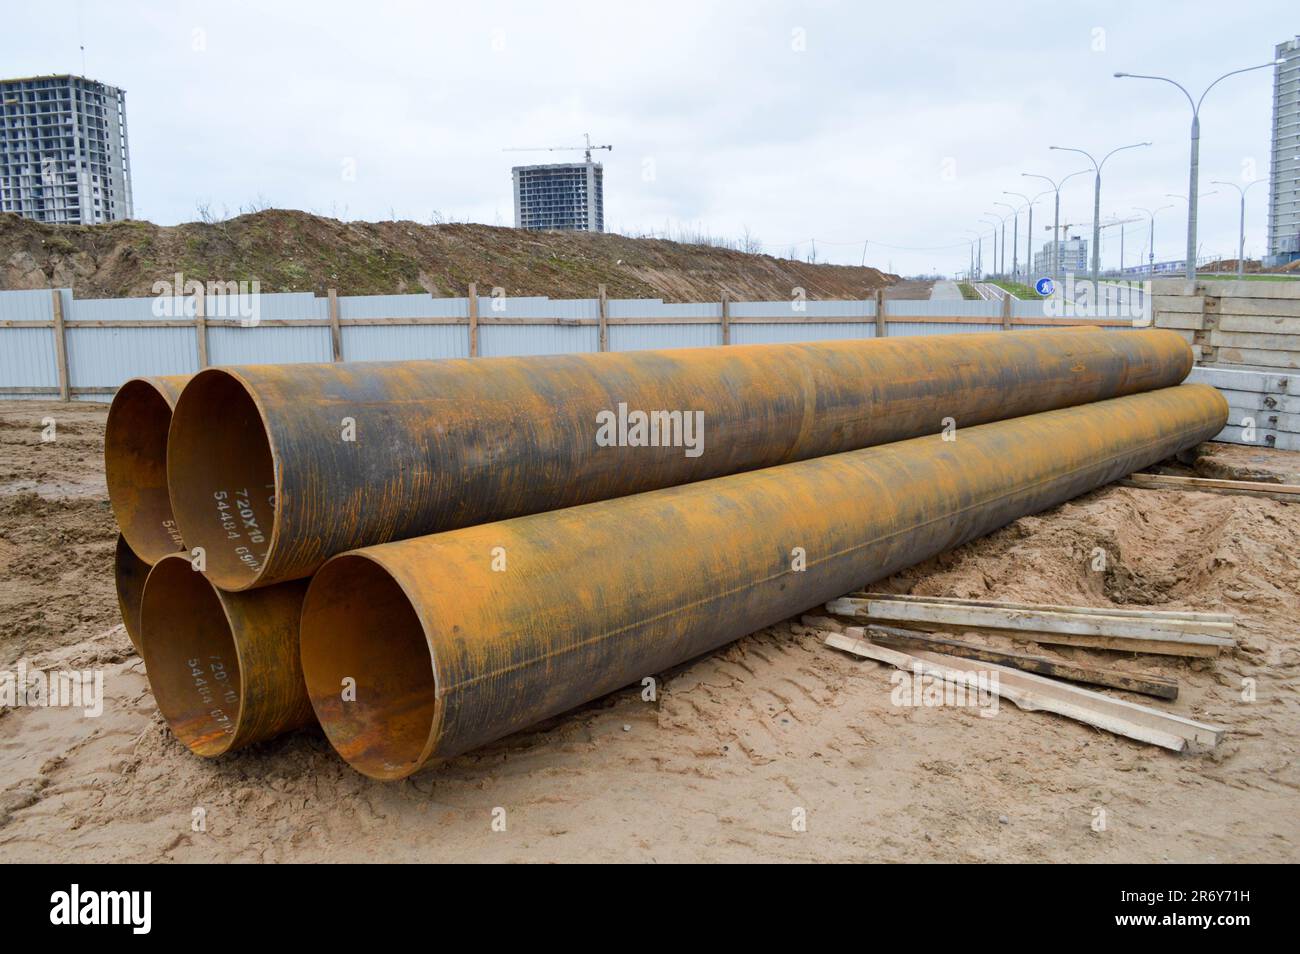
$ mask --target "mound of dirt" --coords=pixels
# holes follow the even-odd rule
[[[509,296],[594,297],[602,282],[611,297],[687,301],[716,300],[724,289],[737,300],[789,299],[797,286],[811,299],[858,299],[898,280],[873,268],[813,264],[707,246],[605,234],[538,232],[470,224],[428,226],[409,221],[345,222],[295,211],[269,210],[218,222],[162,227],[138,220],[94,226],[54,226],[0,214],[0,289],[72,288],[78,297],[149,296],[155,280],[173,281],[176,272],[201,281],[259,281],[262,292],[324,292],[331,287],[346,295],[428,292],[436,296],[462,296],[473,281],[483,293],[500,286]]]

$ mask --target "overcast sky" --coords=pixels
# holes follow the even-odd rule
[[[1055,177],[1089,166],[1085,158],[1047,150],[1053,144],[1099,151],[1146,139],[1154,146],[1120,153],[1105,167],[1102,219],[1172,203],[1156,220],[1156,258],[1182,257],[1186,204],[1165,194],[1186,192],[1190,106],[1172,85],[1111,78],[1116,70],[1170,75],[1198,93],[1222,72],[1272,60],[1274,45],[1300,33],[1300,8],[1289,2],[1172,2],[1009,3],[554,2],[550,3],[102,3],[44,0],[7,6],[0,41],[0,71],[5,77],[70,71],[84,74],[126,89],[136,217],[166,224],[195,220],[200,201],[233,212],[254,202],[353,219],[454,219],[512,226],[511,165],[580,158],[580,154],[508,153],[506,147],[579,144],[584,132],[615,149],[596,154],[605,166],[607,229],[630,233],[688,230],[738,237],[747,229],[774,254],[807,256],[813,238],[818,260],[853,264],[866,263],[904,273],[965,268],[967,233],[1007,190],[1036,195],[1046,184],[1020,176],[1025,170]],[[1262,70],[1224,81],[1208,96],[1202,114],[1201,193],[1201,250],[1235,256],[1238,201],[1235,190],[1208,182],[1268,177],[1272,71]],[[1077,176],[1062,191],[1062,221],[1092,221],[1091,176]],[[1267,184],[1248,194],[1247,254],[1264,249]],[[1145,254],[1146,224],[1128,226],[1126,260]],[[1051,220],[1050,196],[1036,207],[1035,232]],[[1118,229],[1102,245],[1106,261],[1118,261]]]

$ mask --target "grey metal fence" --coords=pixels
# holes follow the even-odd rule
[[[852,301],[719,301],[676,304],[654,299],[607,299],[603,292],[591,299],[555,300],[543,297],[481,296],[473,286],[468,298],[437,298],[426,295],[318,296],[308,293],[254,294],[246,299],[224,293],[115,299],[76,299],[70,289],[0,292],[0,398],[108,401],[119,384],[134,376],[193,373],[209,365],[268,363],[394,360],[632,350],[876,337],[1090,324],[1131,328],[1132,318],[1046,317],[1042,301],[885,301],[881,297]]]

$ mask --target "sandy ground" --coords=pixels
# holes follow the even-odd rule
[[[371,782],[344,765],[316,730],[297,732],[219,761],[199,760],[173,739],[154,706],[142,666],[117,622],[110,570],[115,529],[106,503],[101,468],[102,406],[0,403],[0,667],[103,668],[107,703],[98,719],[66,708],[18,708],[0,712],[0,858],[6,861],[1038,861],[1295,861],[1300,858],[1299,655],[1300,506],[1238,497],[1108,487],[882,582],[874,588],[939,595],[1225,611],[1240,615],[1239,649],[1212,662],[1065,651],[1061,655],[1177,677],[1183,689],[1177,704],[1150,703],[1229,727],[1228,739],[1212,754],[1182,757],[1061,718],[1002,705],[993,719],[971,709],[894,707],[888,668],[830,650],[795,621],[782,623],[661,676],[656,702],[633,687],[398,784]],[[1300,456],[1211,445],[1197,472],[1225,476],[1245,470],[1294,481]],[[42,418],[56,420],[57,440],[41,442]],[[1109,555],[1104,573],[1089,568],[1096,546]],[[1246,679],[1256,680],[1255,702],[1242,699]],[[791,825],[801,811],[807,830]]]

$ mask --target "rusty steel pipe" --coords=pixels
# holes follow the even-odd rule
[[[1211,386],[1182,386],[957,430],[954,442],[935,435],[562,510],[372,547],[334,557],[316,573],[304,604],[301,640],[304,673],[311,702],[328,738],[344,759],[369,777],[396,779],[584,703],[997,529],[1022,516],[1042,511],[1214,436],[1226,424],[1228,404]],[[355,702],[341,699],[343,679],[355,679]]]
[[[132,378],[118,388],[109,410],[104,437],[105,474],[110,500],[119,528],[134,553],[150,566],[169,553],[184,549],[173,515],[166,479],[166,445],[173,410],[189,375]]]
[[[140,628],[140,609],[143,590],[151,565],[137,556],[130,547],[123,535],[119,532],[114,557],[114,579],[119,608],[125,629],[137,654],[141,655]]]
[[[964,426],[1173,385],[1184,379],[1192,364],[1191,348],[1173,332],[1071,329],[640,352],[392,363],[281,365],[210,369],[197,374],[177,403],[169,441],[168,475],[175,515],[187,545],[205,548],[208,576],[223,589],[240,590],[308,575],[330,556],[356,547],[675,485],[937,432],[949,416]],[[680,411],[679,445],[685,444],[685,423],[702,420],[703,443],[697,456],[684,446],[640,447],[634,457],[597,442],[601,414],[628,416],[625,444],[640,436],[630,425],[632,411]]]
[[[149,682],[159,709],[177,737],[198,755],[213,757],[311,723],[313,715],[305,693],[298,647],[299,617],[307,583],[300,581],[238,594],[221,592],[194,569],[185,553],[163,557],[147,575],[141,606],[141,650]]]

